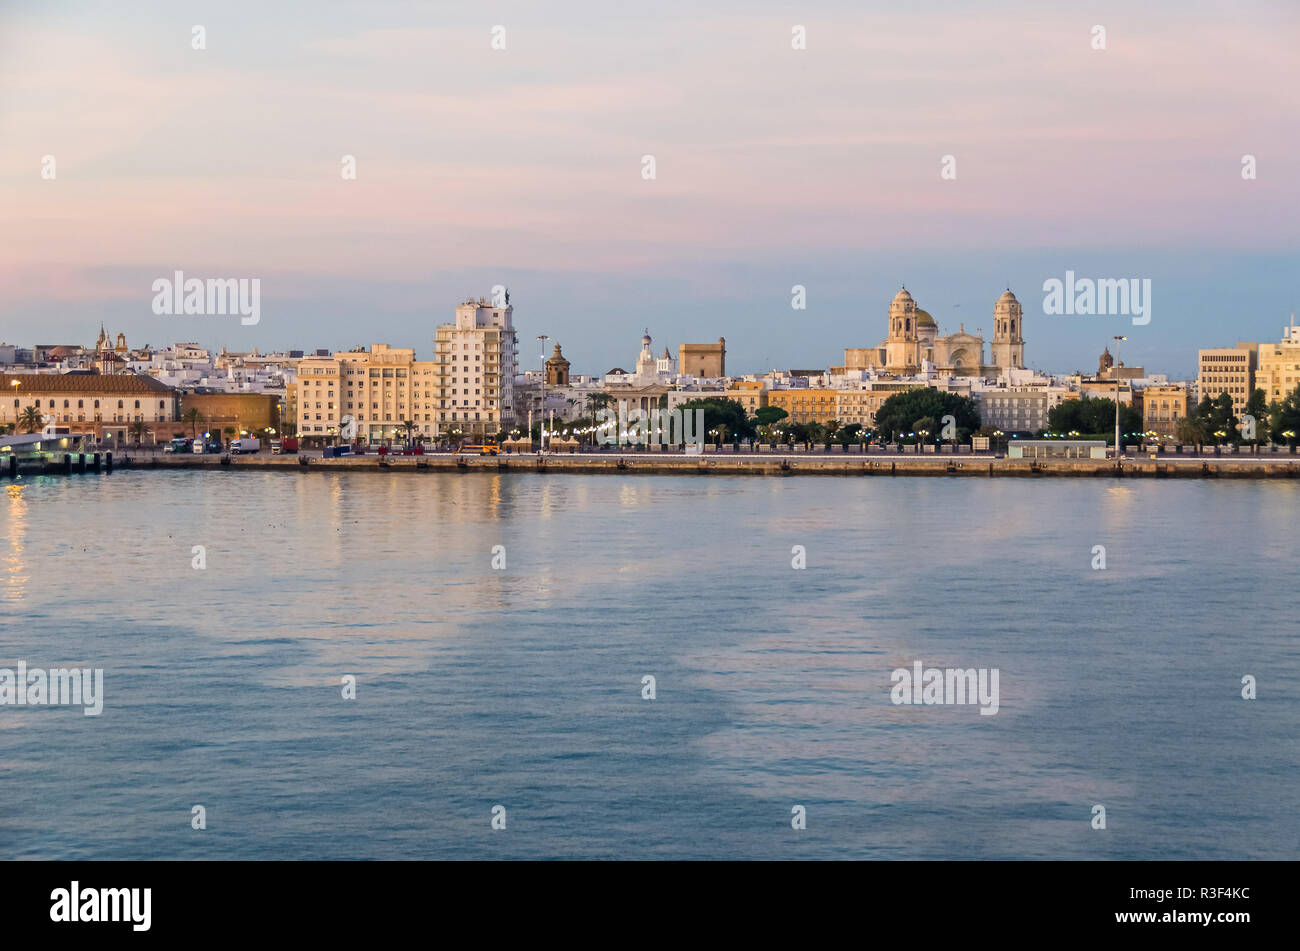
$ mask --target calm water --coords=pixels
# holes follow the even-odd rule
[[[1300,832],[1300,672],[1295,591],[1300,485],[1263,483],[595,476],[119,472],[111,475],[19,480],[0,500],[0,667],[104,667],[105,711],[97,718],[72,708],[0,706],[0,855],[37,858],[410,858],[567,857],[1070,858],[1296,858]],[[891,705],[889,672],[917,660],[929,666],[999,668],[1001,708]],[[1258,678],[1259,700],[1240,699],[1242,674]],[[1108,829],[1090,829],[1092,804],[1106,805]],[[807,807],[807,830],[791,830],[791,805]],[[207,807],[207,830],[190,829],[193,804]],[[792,545],[806,546],[808,569],[791,570]],[[495,804],[507,807],[507,830],[489,828]],[[657,700],[640,699],[644,674],[657,678]],[[341,697],[343,675],[358,677],[357,699]],[[1107,546],[1107,570],[1090,568],[1096,544]],[[506,570],[492,570],[492,546],[506,546]],[[206,546],[206,570],[191,568],[193,545]]]

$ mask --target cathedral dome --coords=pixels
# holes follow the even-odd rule
[[[926,311],[922,309],[918,309],[916,312],[916,319],[918,326],[929,325],[936,325],[936,323],[932,316]]]
[[[1016,301],[1017,299],[1014,294],[1008,288],[1001,296],[999,299],[1001,301]]]
[[[904,287],[898,292],[893,300],[894,303],[911,302],[913,299],[909,292]]]

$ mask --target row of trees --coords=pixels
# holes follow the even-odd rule
[[[807,445],[823,444],[829,449],[835,442],[845,447],[868,438],[890,441],[914,442],[952,440],[965,441],[981,427],[978,406],[969,398],[924,387],[917,387],[889,397],[877,411],[875,430],[865,430],[860,423],[844,423],[833,419],[827,422],[788,422],[788,412],[779,407],[769,406],[758,409],[753,417],[748,417],[742,405],[735,400],[712,398],[691,400],[681,405],[683,412],[704,409],[705,431],[717,442],[756,438],[774,445],[778,442]],[[953,429],[945,435],[945,417],[952,417]]]
[[[1065,400],[1051,409],[1048,415],[1048,432],[1074,434],[1076,438],[1113,439],[1115,415],[1115,402],[1109,398],[1085,397]],[[1122,433],[1141,432],[1143,424],[1142,414],[1132,407],[1121,403],[1120,410],[1120,425]]]
[[[1176,423],[1176,436],[1180,442],[1202,446],[1208,443],[1252,444],[1269,442],[1280,443],[1294,442],[1300,432],[1300,385],[1282,400],[1268,403],[1265,391],[1257,388],[1252,392],[1242,419],[1234,415],[1231,394],[1223,393],[1214,399],[1203,398],[1192,413]],[[1249,417],[1247,424],[1243,426],[1244,417]]]

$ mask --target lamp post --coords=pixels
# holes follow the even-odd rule
[[[1120,354],[1122,343],[1127,340],[1127,336],[1117,335],[1113,339],[1117,342],[1116,360],[1112,371],[1115,375],[1115,430],[1116,464],[1119,468],[1121,455],[1120,430],[1120,383],[1119,370],[1122,365]]]
[[[16,398],[20,382],[18,379],[11,380],[12,391]],[[15,434],[17,430],[18,413],[15,407],[15,414],[14,428]]]
[[[543,334],[536,336],[542,345],[540,358],[542,362],[541,395],[541,430],[539,436],[539,450],[545,451],[546,421],[545,389],[546,385],[546,362],[545,346],[549,339],[548,335]]]

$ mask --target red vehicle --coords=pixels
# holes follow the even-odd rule
[[[382,445],[377,448],[377,455],[383,456],[388,454],[388,447]]]

